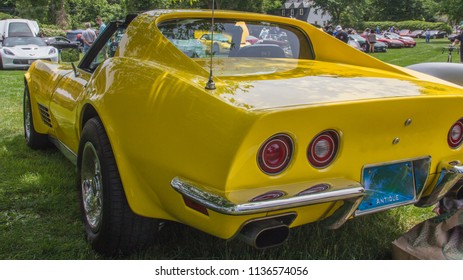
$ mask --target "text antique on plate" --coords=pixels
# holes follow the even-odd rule
[[[362,173],[362,184],[365,188],[365,196],[358,208],[356,212],[356,216],[393,208],[399,206],[415,203],[419,198],[423,189],[429,172],[430,160],[429,156],[424,158],[416,159],[399,162],[387,163],[365,166]]]

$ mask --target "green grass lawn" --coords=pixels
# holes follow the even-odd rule
[[[23,71],[0,71],[0,241],[0,259],[101,259],[86,243],[80,218],[75,179],[75,167],[54,149],[43,151],[34,151],[26,147],[23,137],[22,118]],[[417,223],[434,215],[430,209],[422,209],[410,206],[381,213],[369,215],[352,220],[338,230],[327,230],[316,224],[306,225],[292,230],[288,242],[279,247],[265,250],[256,250],[239,241],[229,241],[221,240],[183,225],[168,223],[162,228],[161,235],[157,244],[145,251],[129,257],[133,259],[386,259],[390,258],[390,243]],[[448,40],[433,40],[430,45],[419,40],[416,48],[408,49],[390,50],[386,53],[378,53],[372,54],[377,58],[391,63],[403,66],[421,62],[438,61],[446,62],[447,55],[442,53],[442,47],[448,46]]]
[[[393,64],[401,66],[406,66],[418,63],[431,62],[447,62],[448,55],[448,51],[443,52],[443,48],[449,46],[450,41],[447,39],[431,39],[430,43],[428,44],[425,43],[424,39],[416,39],[417,45],[415,48],[390,49],[385,53],[374,53],[373,56],[379,59],[387,62]],[[452,54],[453,59],[452,60],[453,63],[459,63],[460,60],[459,55],[455,50]]]

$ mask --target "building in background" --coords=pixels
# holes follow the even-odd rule
[[[313,1],[305,0],[287,0],[280,11],[280,16],[295,18],[313,24],[313,25],[324,26],[331,21],[332,18],[331,15],[320,10],[317,10]]]

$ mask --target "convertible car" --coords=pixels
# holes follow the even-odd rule
[[[211,11],[155,10],[110,23],[79,63],[58,64],[46,61],[34,62],[25,76],[24,107],[24,128],[26,144],[34,149],[46,148],[53,142],[76,166],[83,221],[87,238],[95,250],[104,254],[129,253],[147,246],[156,240],[160,222],[168,220],[182,223],[223,239],[237,238],[260,249],[282,244],[287,238],[291,228],[319,221],[329,228],[338,228],[351,218],[406,205],[431,206],[447,195],[459,195],[463,173],[463,89],[457,85],[426,74],[384,63],[299,20],[259,14],[217,11],[212,22]],[[195,41],[195,31],[209,30],[231,37],[229,50],[218,56],[208,49],[190,51],[183,42]],[[243,33],[257,38],[264,28],[284,33],[285,44],[263,43],[241,44]],[[119,38],[114,54],[105,55],[107,42]],[[62,59],[68,62],[76,60],[72,49],[63,49]],[[212,47],[199,43],[204,48]]]

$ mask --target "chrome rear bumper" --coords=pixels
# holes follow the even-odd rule
[[[322,184],[328,185],[328,188],[314,192],[300,192],[296,191],[279,198],[269,200],[254,202],[247,201],[243,202],[233,202],[219,194],[212,192],[210,188],[202,186],[179,177],[175,177],[171,182],[171,186],[185,197],[207,208],[216,212],[228,215],[245,215],[275,211],[332,202],[343,202],[343,205],[322,222],[327,227],[333,229],[339,228],[352,216],[362,215],[363,213],[356,213],[358,208],[366,194],[366,188],[360,183],[352,180],[342,179],[328,179],[322,182],[308,182],[297,184],[297,189],[302,190],[314,186]],[[415,163],[414,167],[416,194],[415,200],[410,201],[409,204],[426,207],[434,204],[447,194],[459,181],[463,182],[463,166],[459,161],[447,162],[443,162],[439,165],[440,175],[438,179],[432,184],[434,187],[432,193],[425,198],[421,198],[428,177],[431,158],[427,157],[411,160]],[[290,186],[278,186],[279,191],[294,188],[294,184]],[[400,206],[402,205],[391,205],[393,206],[377,209],[380,211]]]
[[[426,207],[431,206],[435,204],[440,200],[455,187],[459,187],[463,182],[461,182],[463,179],[463,164],[459,161],[447,161],[439,163],[438,170],[440,170],[440,174],[433,183],[434,187],[430,195],[420,199],[415,205],[421,207]]]
[[[197,185],[177,177],[172,180],[171,184],[173,188],[190,199],[212,210],[223,214],[232,215],[244,215],[281,210],[292,208],[342,200],[358,199],[364,196],[364,188],[358,182],[341,179],[332,180],[328,180],[324,183],[330,186],[327,190],[321,192],[302,195],[285,196],[281,198],[257,202],[249,202],[236,204],[219,195],[206,191],[206,188]]]

